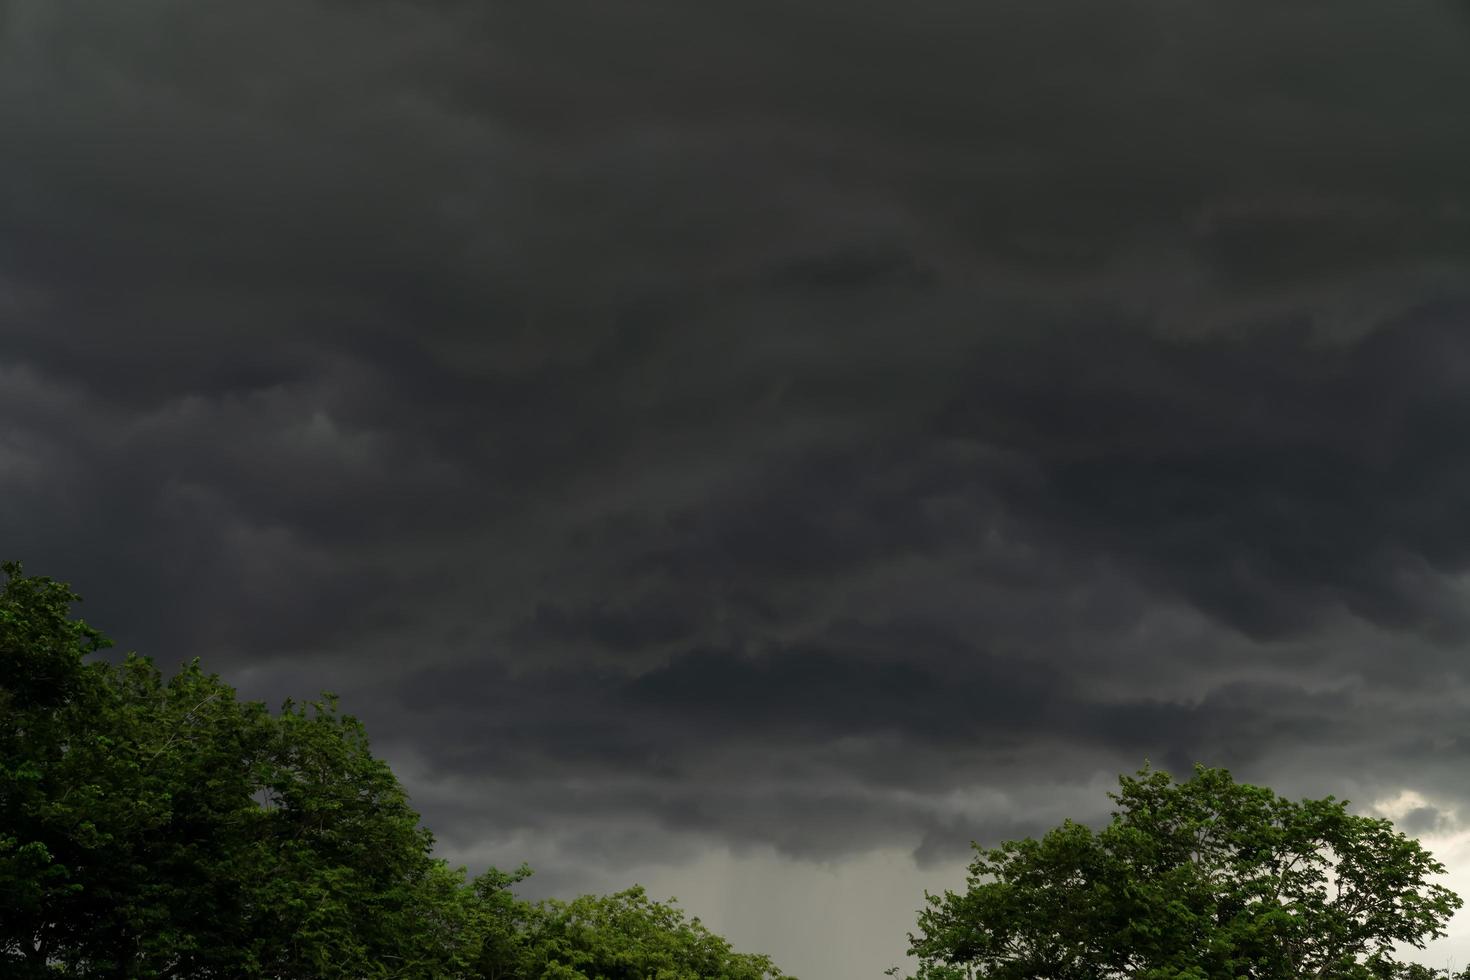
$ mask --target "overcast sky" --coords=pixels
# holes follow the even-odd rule
[[[0,0],[0,548],[77,587],[90,622],[167,666],[197,655],[248,695],[271,702],[332,688],[366,724],[453,861],[535,866],[529,894],[568,895],[643,882],[806,980],[875,979],[902,956],[924,888],[960,888],[969,847],[1105,815],[1118,772],[1205,762],[1293,796],[1336,794],[1395,817],[1470,874],[1470,101],[1470,6],[1462,0],[354,0]],[[1470,918],[1433,957],[1470,960]]]

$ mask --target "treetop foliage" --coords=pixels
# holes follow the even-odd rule
[[[1421,948],[1426,940],[1439,937],[1461,899],[1429,879],[1446,869],[1416,842],[1394,831],[1389,821],[1349,813],[1343,800],[1289,801],[1266,789],[1235,782],[1226,770],[1198,767],[1185,783],[1150,768],[1121,778],[1111,822],[1098,833],[1070,820],[1041,838],[1007,842],[995,848],[977,848],[965,892],[930,896],[910,943],[920,980],[1113,980],[1220,980],[1311,977],[1332,980],[1430,976],[1394,956],[1396,943]]]
[[[62,582],[27,575],[12,561],[0,597],[0,976],[20,978],[190,978],[474,980],[697,980],[787,980],[765,956],[736,953],[726,941],[637,889],[606,897],[528,903],[510,891],[531,872],[490,870],[474,879],[431,856],[433,842],[387,764],[372,755],[365,729],[329,695],[269,712],[193,662],[168,679],[146,658],[130,654],[119,665],[87,658],[110,644],[100,632],[69,615],[77,596]]]

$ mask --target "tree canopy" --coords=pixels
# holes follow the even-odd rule
[[[976,850],[965,892],[930,896],[910,940],[910,955],[919,958],[918,980],[1235,980],[1239,978],[1314,978],[1344,980],[1435,975],[1394,957],[1397,943],[1417,947],[1439,936],[1461,899],[1430,879],[1445,869],[1416,842],[1395,831],[1389,821],[1349,813],[1343,800],[1288,801],[1266,789],[1235,782],[1226,770],[1200,767],[1184,783],[1149,768],[1122,779],[1111,822],[1098,833],[1071,820],[1043,836]]]
[[[146,658],[130,654],[117,665],[91,656],[110,644],[103,634],[69,615],[77,596],[62,582],[24,575],[18,563],[7,563],[0,598],[0,976],[23,978],[386,978],[421,980],[644,980],[789,980],[764,956],[742,954],[670,905],[651,901],[638,888],[609,897],[528,903],[510,892],[531,871],[488,871],[474,879],[431,856],[433,841],[387,764],[372,755],[364,728],[329,695],[272,713],[191,662],[168,679]]]

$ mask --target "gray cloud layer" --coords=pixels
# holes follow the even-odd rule
[[[1225,764],[1290,791],[1373,796],[1410,785],[1450,806],[1463,800],[1470,505],[1470,127],[1470,16],[1456,3],[745,3],[196,3],[9,0],[0,24],[0,540],[34,569],[74,580],[94,623],[165,662],[198,654],[256,697],[338,688],[397,759],[441,839],[514,863],[505,841],[538,839],[554,879],[575,885],[578,865],[624,868],[719,844],[829,860],[897,844],[927,862],[1105,808],[1098,778],[1142,762]],[[1431,807],[1410,822],[1431,829],[1450,819]]]

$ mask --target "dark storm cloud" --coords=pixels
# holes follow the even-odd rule
[[[338,688],[395,760],[441,838],[496,853],[537,839],[557,881],[578,863],[627,866],[721,843],[831,859],[885,845],[948,861],[967,845],[1105,813],[1097,778],[1151,759],[1179,770],[1200,759],[1306,793],[1349,781],[1365,801],[1416,781],[1452,809],[1470,735],[1459,711],[1470,539],[1469,137],[1460,94],[1470,89],[1464,6],[1441,3],[845,3],[195,3],[11,0],[0,19],[0,540],[35,570],[74,580],[93,622],[166,663],[197,654],[260,698]],[[1449,826],[1416,810],[1413,827]]]
[[[826,857],[884,843],[895,830],[921,838],[915,852],[926,860],[954,859],[972,839],[992,840],[991,831],[1043,831],[1050,813],[953,812],[942,796],[957,784],[1025,785],[1038,761],[1058,754],[1144,760],[1186,772],[1198,758],[1240,768],[1261,768],[1280,745],[1367,749],[1382,741],[1383,712],[1359,689],[1312,691],[1280,683],[1225,683],[1201,698],[1108,697],[1044,664],[1022,660],[1006,662],[923,634],[885,629],[886,659],[860,649],[782,649],[753,655],[697,650],[648,671],[531,671],[517,676],[491,664],[424,671],[398,686],[408,707],[430,710],[448,748],[426,762],[425,779],[492,777],[504,790],[484,795],[477,818],[504,831],[535,828],[547,820],[544,794],[598,774],[576,792],[577,810],[601,819],[639,823],[648,850],[668,831],[694,832],[741,844],[768,843],[794,855]]]
[[[1304,328],[1289,326],[1257,336],[1209,342],[1171,340],[1121,328],[1090,333],[1077,331],[987,352],[963,394],[943,412],[944,431],[987,444],[1014,447],[1037,463],[1041,479],[1012,493],[1016,506],[1062,525],[1058,533],[1138,563],[1159,589],[1182,591],[1199,606],[1253,635],[1267,637],[1307,626],[1328,607],[1339,606],[1382,626],[1462,633],[1466,617],[1442,575],[1463,570],[1470,554],[1470,465],[1458,436],[1470,430],[1464,303],[1428,306],[1381,326],[1372,336],[1344,347],[1314,342]]]

